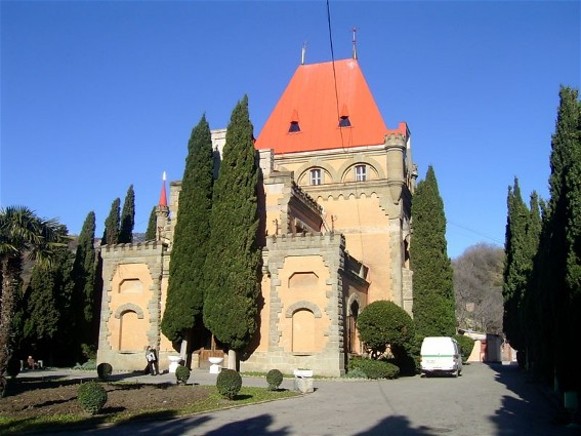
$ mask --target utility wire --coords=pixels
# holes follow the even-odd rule
[[[333,43],[331,26],[331,22],[330,7],[329,0],[326,1],[327,11],[327,16],[329,37],[332,62],[333,77],[334,81],[334,87],[336,100],[336,104],[337,122],[340,118],[339,106],[338,95],[337,82],[335,66],[335,61]],[[343,149],[344,147],[343,133],[341,128],[339,128],[341,139],[341,145]]]

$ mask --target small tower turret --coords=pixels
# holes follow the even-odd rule
[[[162,186],[160,194],[160,198],[158,204],[156,208],[156,240],[162,240],[166,239],[166,228],[169,223],[169,208],[167,203],[166,182],[166,173],[164,170],[162,177]]]

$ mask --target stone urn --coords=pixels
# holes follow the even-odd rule
[[[314,392],[313,378],[313,374],[314,374],[313,370],[305,369],[295,369],[293,372],[295,378],[294,381],[294,389],[302,393],[307,393]]]
[[[209,362],[211,363],[209,371],[212,374],[219,374],[222,368],[220,364],[223,362],[224,358],[222,357],[209,357]]]
[[[168,356],[169,362],[170,360],[169,369],[169,373],[175,373],[177,368],[182,360],[181,356]]]

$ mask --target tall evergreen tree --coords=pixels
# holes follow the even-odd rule
[[[221,343],[228,347],[229,355],[229,367],[234,369],[237,364],[235,352],[243,350],[248,345],[257,329],[257,319],[259,311],[261,255],[257,233],[259,221],[257,198],[259,175],[258,157],[253,145],[253,130],[248,111],[248,100],[245,95],[234,109],[227,129],[224,157],[214,189],[213,205],[211,217],[211,234],[209,255],[205,269],[208,275],[205,301],[203,311],[204,323]]]
[[[198,124],[192,131],[188,146],[188,152],[179,199],[179,204],[170,264],[167,302],[163,316],[161,327],[165,336],[174,341],[191,338],[189,334],[196,323],[201,321],[204,293],[204,268],[210,235],[210,216],[212,208],[213,174],[213,155],[210,129],[204,115]]]
[[[63,247],[55,252],[55,261],[51,265],[37,264],[33,267],[31,279],[24,296],[25,308],[24,312],[23,339],[29,355],[33,353],[38,356],[43,356],[46,364],[51,365],[69,363],[62,360],[61,356],[67,356],[71,350],[66,349],[68,344],[66,339],[70,334],[70,298],[72,290],[71,270],[72,262],[72,254],[67,247]]]
[[[81,358],[81,344],[96,346],[98,339],[98,327],[99,317],[97,311],[100,306],[100,300],[101,294],[97,285],[97,257],[94,247],[96,224],[95,212],[90,211],[85,219],[78,241],[72,272],[74,286],[72,296],[72,304],[75,309],[72,320],[73,334],[76,340],[75,357],[77,361]]]
[[[530,369],[530,362],[537,360],[539,355],[543,353],[544,346],[544,342],[540,333],[540,327],[545,321],[544,311],[541,305],[539,305],[540,297],[537,293],[538,288],[535,285],[535,260],[538,256],[542,227],[541,209],[544,209],[544,202],[540,201],[537,193],[533,191],[530,200],[530,213],[528,221],[526,234],[530,251],[530,268],[523,298],[522,310],[519,314],[519,319],[525,342],[526,358],[526,362],[521,360],[521,364],[526,364]]]
[[[565,390],[581,390],[581,382],[578,370],[574,366],[575,359],[571,354],[575,348],[570,345],[578,340],[577,335],[581,329],[580,320],[581,308],[579,283],[576,279],[579,266],[579,257],[581,241],[579,217],[581,213],[581,106],[578,97],[578,91],[567,87],[560,87],[560,98],[555,131],[552,137],[550,162],[551,170],[549,185],[550,198],[544,211],[538,249],[536,254],[530,284],[531,300],[527,306],[527,313],[533,314],[527,325],[533,333],[536,340],[532,344],[532,357],[536,374],[550,381],[555,376],[559,388]]]
[[[413,232],[413,240],[410,247],[411,266],[414,272],[413,283],[413,292],[414,298],[413,313],[418,335],[423,336],[450,336],[456,333],[455,299],[453,288],[453,271],[450,260],[447,254],[446,229],[446,221],[443,201],[439,193],[438,185],[433,167],[429,166],[425,179],[418,183],[412,202]]]
[[[157,236],[157,222],[156,207],[154,206],[151,210],[145,235],[145,240],[147,241],[151,240],[155,240]]]
[[[62,246],[63,241],[62,226],[53,220],[42,220],[27,208],[19,207],[10,207],[0,210],[0,262],[1,294],[0,317],[0,397],[6,385],[5,374],[8,362],[12,355],[11,338],[15,305],[15,295],[19,290],[21,285],[22,261],[25,255],[40,262],[49,264],[54,257],[55,248]]]
[[[530,213],[522,199],[518,179],[515,178],[513,187],[509,187],[507,199],[507,220],[505,236],[505,249],[504,282],[503,286],[504,308],[503,325],[506,336],[512,347],[518,350],[524,351],[525,347],[524,333],[526,329],[521,323],[520,314],[523,308],[522,304],[531,270],[536,247],[530,246],[528,232]]]
[[[133,234],[135,218],[135,196],[134,192],[133,185],[130,185],[127,192],[124,202],[123,208],[121,214],[120,229],[118,239],[118,243],[129,243],[133,242]]]
[[[103,237],[101,243],[103,245],[113,245],[119,243],[120,221],[120,199],[116,198],[113,202],[111,206],[110,212],[105,222],[105,227]]]
[[[545,236],[549,237],[550,269],[545,274],[552,279],[549,299],[554,323],[553,338],[556,374],[562,388],[566,390],[581,390],[581,379],[575,367],[571,344],[578,340],[577,336],[581,328],[579,318],[581,318],[581,182],[581,104],[578,98],[578,91],[563,86],[560,91],[560,101],[555,132],[552,138],[550,189],[549,215],[547,222],[548,228]]]

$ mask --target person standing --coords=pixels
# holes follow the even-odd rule
[[[145,355],[147,362],[147,371],[150,375],[154,376],[158,374],[157,356],[155,350],[151,346],[147,346],[146,350]]]

